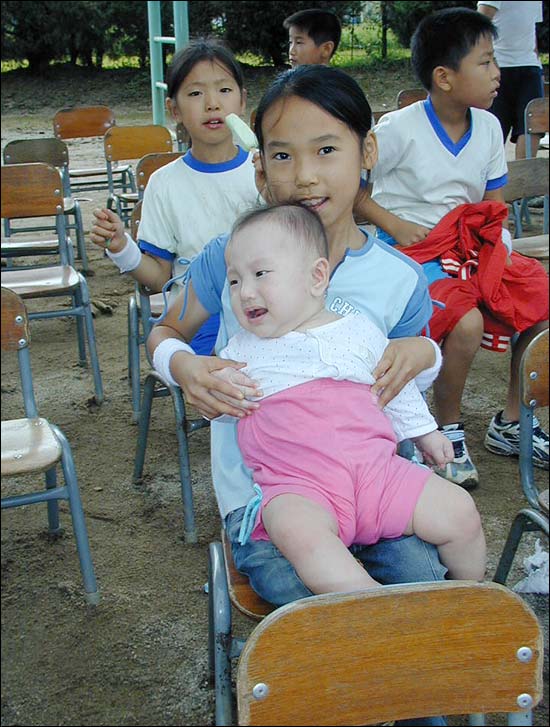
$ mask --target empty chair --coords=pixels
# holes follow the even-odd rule
[[[427,91],[423,88],[412,88],[410,89],[403,89],[399,91],[396,101],[396,108],[400,109],[427,98]]]
[[[133,207],[138,200],[139,196],[133,172],[130,191],[117,191],[115,187],[114,176],[115,163],[122,161],[139,160],[146,155],[154,153],[172,152],[172,136],[169,130],[164,126],[151,124],[152,125],[120,126],[114,126],[107,131],[104,137],[104,148],[109,184],[109,196],[107,205],[110,209],[114,209],[124,222],[128,225]]]
[[[521,199],[537,196],[544,196],[547,201],[549,184],[548,173],[548,160],[541,157],[508,161],[508,181],[503,190],[505,202],[512,204],[515,221],[515,230],[513,244],[513,248],[523,254],[541,259],[548,259],[549,236],[547,227],[542,235],[527,237],[522,236],[522,227],[520,217],[520,205]]]
[[[4,149],[3,156],[4,164],[43,162],[59,168],[61,172],[63,183],[64,211],[69,219],[66,226],[68,232],[74,229],[76,238],[77,256],[82,260],[82,268],[85,273],[88,269],[88,265],[81,209],[78,201],[72,197],[69,169],[69,157],[68,148],[65,142],[56,138],[41,138],[15,140],[8,143]],[[14,233],[21,232],[46,231],[53,228],[46,226],[38,227],[34,226],[14,229],[9,219],[5,219],[4,224],[7,245],[3,248],[3,255],[11,255],[10,248],[15,249],[16,256],[21,249],[29,249],[28,254],[36,254],[32,244],[26,248],[24,244],[12,245],[13,241],[9,239]],[[73,218],[72,224],[69,218]]]
[[[513,522],[494,576],[496,582],[504,584],[507,578],[519,544],[524,533],[530,531],[539,531],[549,536],[549,489],[539,490],[535,481],[533,461],[533,418],[535,409],[549,406],[549,330],[540,333],[530,342],[522,356],[520,367],[520,444],[519,467],[521,487],[528,505],[520,510]]]
[[[60,533],[58,500],[66,500],[69,506],[84,586],[86,600],[95,606],[100,600],[90,551],[84,514],[82,506],[74,461],[68,441],[62,431],[46,419],[39,417],[35,400],[29,352],[30,337],[27,312],[22,300],[14,292],[2,287],[1,295],[2,317],[1,343],[3,352],[17,352],[24,405],[24,418],[2,421],[2,452],[1,471],[3,488],[8,479],[27,475],[45,475],[45,487],[24,494],[2,497],[1,509],[46,502],[49,532],[53,534]],[[57,464],[61,464],[65,485],[57,484]]]
[[[115,116],[113,111],[105,105],[69,107],[57,110],[53,120],[54,135],[58,138],[64,140],[73,140],[97,137],[102,139],[107,130],[115,125]],[[107,169],[101,151],[97,166],[78,168],[70,168],[71,183],[73,192],[106,190],[110,189],[107,174]],[[115,188],[126,190],[130,188],[129,165],[115,165],[111,171]]]
[[[549,132],[549,101],[548,97],[533,99],[527,103],[524,112],[524,118],[525,140],[526,158],[531,158],[537,154],[533,154],[533,136],[540,137]],[[527,224],[531,223],[528,205],[528,197],[535,196],[526,194],[522,200],[518,200],[513,203],[513,209],[516,228],[518,237],[522,237],[522,218]],[[549,208],[548,187],[544,195],[535,195],[537,196],[544,196],[543,209],[543,233],[548,234],[549,230]]]
[[[103,389],[96,344],[89,292],[86,280],[71,264],[70,247],[65,227],[64,203],[61,174],[56,167],[42,163],[8,165],[2,168],[1,187],[1,217],[11,219],[43,217],[53,216],[55,220],[60,257],[60,265],[22,269],[1,270],[1,285],[13,290],[25,300],[36,300],[44,298],[68,297],[71,304],[67,307],[61,304],[55,309],[50,305],[45,309],[29,312],[30,320],[39,319],[75,317],[80,364],[86,366],[88,353],[93,375],[96,401],[99,405],[103,400]]]

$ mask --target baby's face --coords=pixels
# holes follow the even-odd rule
[[[257,221],[247,225],[233,236],[226,251],[227,271],[232,309],[242,327],[261,337],[270,338],[282,336],[298,327],[314,313],[323,308],[323,300],[311,293],[313,260],[309,261],[302,245],[272,221]]]

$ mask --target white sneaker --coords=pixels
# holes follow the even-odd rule
[[[543,136],[541,140],[540,139],[539,146],[544,149],[549,149],[550,144],[549,143],[549,133],[547,132],[544,137]]]

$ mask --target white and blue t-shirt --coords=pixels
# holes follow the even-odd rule
[[[432,305],[427,286],[427,281],[420,266],[409,258],[365,232],[365,243],[360,250],[347,250],[343,259],[333,271],[327,293],[327,308],[342,315],[366,314],[388,338],[412,336],[422,333],[432,314]],[[244,465],[238,446],[236,421],[211,422],[211,454],[212,476],[222,519],[230,512],[246,505],[254,494],[251,472]],[[231,336],[241,329],[231,309],[224,254],[229,235],[225,234],[211,241],[190,265],[190,275],[195,293],[204,308],[212,314],[220,312],[220,327],[216,344],[216,353],[223,349]]]

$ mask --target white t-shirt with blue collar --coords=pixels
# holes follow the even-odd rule
[[[240,215],[256,205],[257,195],[251,154],[236,147],[236,156],[229,161],[217,164],[208,164],[195,159],[191,149],[181,158],[169,163],[152,174],[145,190],[138,236],[140,248],[154,256],[173,261],[173,276],[181,275],[187,266],[179,262],[178,258],[193,259],[211,239],[230,229]],[[171,292],[171,298],[177,294],[179,287],[177,283]]]
[[[327,295],[327,308],[342,315],[366,314],[388,338],[413,336],[422,332],[431,317],[432,306],[427,287],[427,281],[420,266],[409,258],[365,232],[365,243],[360,250],[348,250],[343,259],[332,273]],[[213,482],[222,519],[230,512],[246,505],[254,495],[253,482],[250,472],[244,465],[237,442],[236,422],[211,422],[211,461]],[[212,240],[190,265],[190,274],[195,293],[205,309],[212,314],[220,311],[220,325],[216,347],[217,354],[226,346],[228,341],[240,328],[231,308],[224,254],[229,235],[225,234]]]
[[[470,108],[471,127],[457,143],[452,141],[441,124],[429,98],[404,108],[384,115],[374,129],[378,140],[379,158],[373,170],[371,180],[373,184],[372,197],[382,207],[405,220],[432,228],[449,212],[461,204],[480,202],[487,191],[505,186],[507,179],[507,167],[501,127],[497,118],[488,111]]]

